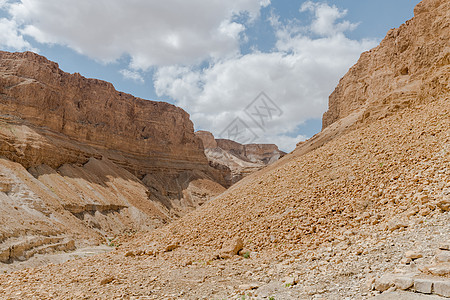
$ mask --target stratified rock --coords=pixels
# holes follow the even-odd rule
[[[103,241],[103,235],[113,236],[128,230],[151,230],[187,213],[224,191],[225,182],[218,171],[210,167],[204,153],[201,140],[195,136],[192,123],[187,113],[171,104],[144,100],[116,91],[110,83],[94,79],[87,79],[78,74],[68,74],[59,69],[57,64],[31,52],[19,53],[0,52],[0,185],[1,214],[0,223],[0,248],[17,247],[28,244],[19,240],[32,236],[57,236],[63,233],[84,240]]]
[[[438,95],[448,91],[450,54],[448,52],[448,41],[450,37],[450,31],[448,27],[448,0],[424,0],[414,10],[415,17],[396,29],[391,29],[378,47],[362,54],[357,64],[341,79],[339,84],[329,99],[329,108],[323,117],[323,129],[339,120],[352,115],[358,115],[355,122],[365,122],[383,117],[410,106],[431,101]]]
[[[206,131],[199,131],[195,133],[202,141],[205,148],[205,154],[209,161],[210,166],[218,170],[226,181],[228,187],[245,177],[253,173],[278,160],[286,154],[278,149],[277,145],[269,144],[252,144],[244,145],[237,142],[226,139],[215,139],[211,133]]]
[[[198,131],[194,133],[196,134],[196,136],[200,138],[203,144],[205,150],[206,149],[213,149],[218,147],[217,143],[212,133],[211,133],[207,131]]]

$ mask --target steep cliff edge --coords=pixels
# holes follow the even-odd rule
[[[323,129],[339,120],[357,114],[354,122],[358,123],[371,121],[388,116],[399,110],[413,105],[424,104],[434,100],[441,94],[449,92],[450,54],[449,2],[444,0],[425,0],[418,4],[414,10],[415,17],[396,29],[391,29],[379,46],[362,54],[359,60],[340,81],[338,86],[329,98],[329,108],[323,117]]]
[[[19,53],[0,52],[0,138],[1,174],[5,180],[5,188],[1,196],[3,207],[0,237],[0,251],[10,252],[11,247],[32,248],[25,238],[30,237],[69,235],[78,240],[89,239],[99,241],[104,235],[112,236],[126,231],[155,228],[176,218],[197,207],[224,190],[219,183],[225,184],[221,174],[209,166],[200,140],[196,137],[188,114],[181,109],[167,103],[144,100],[116,91],[112,84],[98,80],[85,78],[78,74],[69,74],[60,70],[57,64],[31,52]],[[7,257],[6,261],[27,255],[21,254]]]
[[[275,162],[287,153],[279,150],[277,146],[273,144],[250,144],[244,145],[237,142],[226,139],[215,139],[212,133],[205,131],[198,131],[195,133],[202,141],[205,149],[205,153],[210,165],[221,173],[226,181],[227,186],[231,186],[250,174],[254,173]]]

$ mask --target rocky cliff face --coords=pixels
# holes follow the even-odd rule
[[[448,22],[449,18],[449,2],[445,0],[425,0],[418,4],[414,11],[415,17],[396,29],[390,30],[385,38],[378,47],[362,54],[357,64],[348,71],[330,97],[329,102],[329,109],[323,116],[323,129],[339,120],[352,116],[356,120],[351,123],[358,123],[370,121],[385,117],[403,108],[426,103],[435,99],[438,95],[449,92],[450,30]]]
[[[75,141],[99,150],[112,150],[122,155],[126,160],[115,160],[140,178],[153,171],[158,171],[162,168],[179,170],[184,169],[197,169],[206,170],[206,161],[200,141],[195,137],[192,124],[187,113],[171,104],[144,100],[116,91],[112,84],[98,80],[85,78],[77,74],[71,75],[60,70],[57,64],[33,53],[12,53],[0,52],[0,110],[3,115],[13,116],[40,128],[45,128],[54,133],[61,134]],[[13,156],[26,167],[46,162],[50,167],[58,167],[67,162],[84,163],[91,154],[83,155],[62,148],[58,154],[46,155],[46,149],[42,148],[41,155],[28,155],[25,148],[23,155],[10,153],[2,149],[4,153]]]
[[[225,189],[216,182],[225,183],[220,173],[209,166],[200,140],[196,137],[188,114],[181,109],[167,103],[144,100],[116,91],[110,83],[92,79],[87,79],[78,74],[71,75],[60,70],[57,64],[31,52],[21,53],[0,52],[0,155],[4,158],[0,165],[5,182],[5,190],[1,197],[4,205],[2,216],[22,216],[1,221],[0,240],[8,246],[12,239],[32,235],[40,236],[44,230],[46,235],[55,236],[66,233],[99,240],[104,235],[112,235],[132,229],[151,229],[180,216],[200,205]],[[35,220],[22,228],[15,220]]]
[[[283,157],[286,153],[280,151],[276,145],[270,144],[253,144],[243,145],[234,141],[223,139],[215,139],[211,133],[206,131],[199,131],[195,133],[202,141],[205,149],[205,153],[211,166],[220,172],[226,180],[228,187],[245,177],[261,169]]]

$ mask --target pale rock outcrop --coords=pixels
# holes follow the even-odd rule
[[[205,153],[210,165],[222,174],[228,186],[232,185],[249,175],[256,172],[278,160],[287,153],[279,150],[277,146],[273,144],[250,144],[244,145],[234,141],[226,139],[215,139],[211,132],[203,131],[198,131],[195,133],[202,141],[205,149]]]

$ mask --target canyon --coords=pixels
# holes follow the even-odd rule
[[[204,131],[197,131],[195,134],[201,139],[205,150],[205,154],[209,161],[209,165],[220,172],[225,180],[228,187],[236,183],[245,177],[258,171],[282,158],[286,153],[279,150],[277,146],[273,144],[248,144],[244,145],[237,142],[226,139],[215,139],[211,132]]]
[[[78,74],[68,74],[60,70],[57,64],[31,52],[19,53],[0,52],[0,117],[1,197],[0,262],[26,259],[36,254],[55,250],[73,250],[76,245],[104,243],[106,239],[128,231],[154,229],[176,219],[224,191],[225,181],[220,173],[208,165],[201,142],[194,134],[193,125],[186,112],[168,103],[147,101],[116,91],[110,83],[85,78]]]
[[[2,141],[2,178],[0,198],[4,202],[1,224],[24,219],[23,223],[2,231],[3,241],[26,234],[57,237],[89,230],[89,222],[112,222],[112,217],[104,217],[112,210],[116,221],[134,209],[132,220],[139,219],[145,209],[156,212],[157,218],[143,221],[142,225],[155,224],[153,228],[140,228],[114,239],[114,250],[108,253],[0,275],[0,289],[7,298],[45,298],[215,299],[448,299],[450,294],[450,168],[450,3],[446,0],[424,0],[415,7],[414,17],[399,28],[390,30],[379,46],[365,53],[341,80],[330,97],[328,111],[324,114],[322,131],[307,141],[299,143],[294,151],[254,173],[243,178],[226,190],[222,185],[227,185],[225,169],[209,161],[202,148],[240,154],[245,162],[248,152],[259,154],[272,151],[248,150],[245,146],[215,139],[206,132],[195,135],[189,120],[172,119],[181,129],[169,139],[173,143],[166,147],[183,159],[174,167],[169,160],[163,160],[168,174],[191,172],[199,176],[180,191],[185,195],[203,195],[190,201],[196,208],[170,222],[169,200],[177,212],[181,212],[187,197],[170,198],[165,183],[154,179],[152,166],[141,160],[147,154],[161,163],[157,145],[135,150],[132,155],[127,150],[130,145],[145,145],[145,137],[171,135],[162,126],[157,134],[150,131],[138,138],[113,120],[107,120],[120,144],[129,143],[127,147],[112,150],[115,140],[98,145],[103,127],[96,114],[87,120],[71,111],[66,116],[56,105],[45,117],[26,105],[14,112],[19,102],[14,90],[36,85],[21,74],[18,80],[14,67],[4,66],[2,78],[11,77],[0,93],[5,112],[1,134]],[[61,239],[48,245],[62,245],[61,250],[73,248],[73,241]],[[56,231],[63,217],[73,220],[73,227]],[[119,116],[136,121],[144,117],[137,111]],[[30,99],[38,98],[42,90],[39,84],[29,91]],[[201,188],[188,194],[192,182],[202,182]],[[69,77],[82,82],[81,76],[61,74],[53,78]],[[46,118],[52,128],[43,128],[42,118]],[[136,134],[143,129],[137,125],[129,130]],[[37,58],[32,54],[5,54],[12,55]],[[129,205],[134,198],[146,200]],[[79,210],[75,203],[84,203],[84,209]],[[142,105],[167,105],[150,102]],[[95,196],[98,202],[85,201]],[[152,191],[159,200],[151,200]],[[75,123],[84,119],[83,127]],[[256,156],[257,160],[264,161],[264,156]],[[61,157],[74,159],[68,163]],[[52,152],[42,151],[54,146]]]

